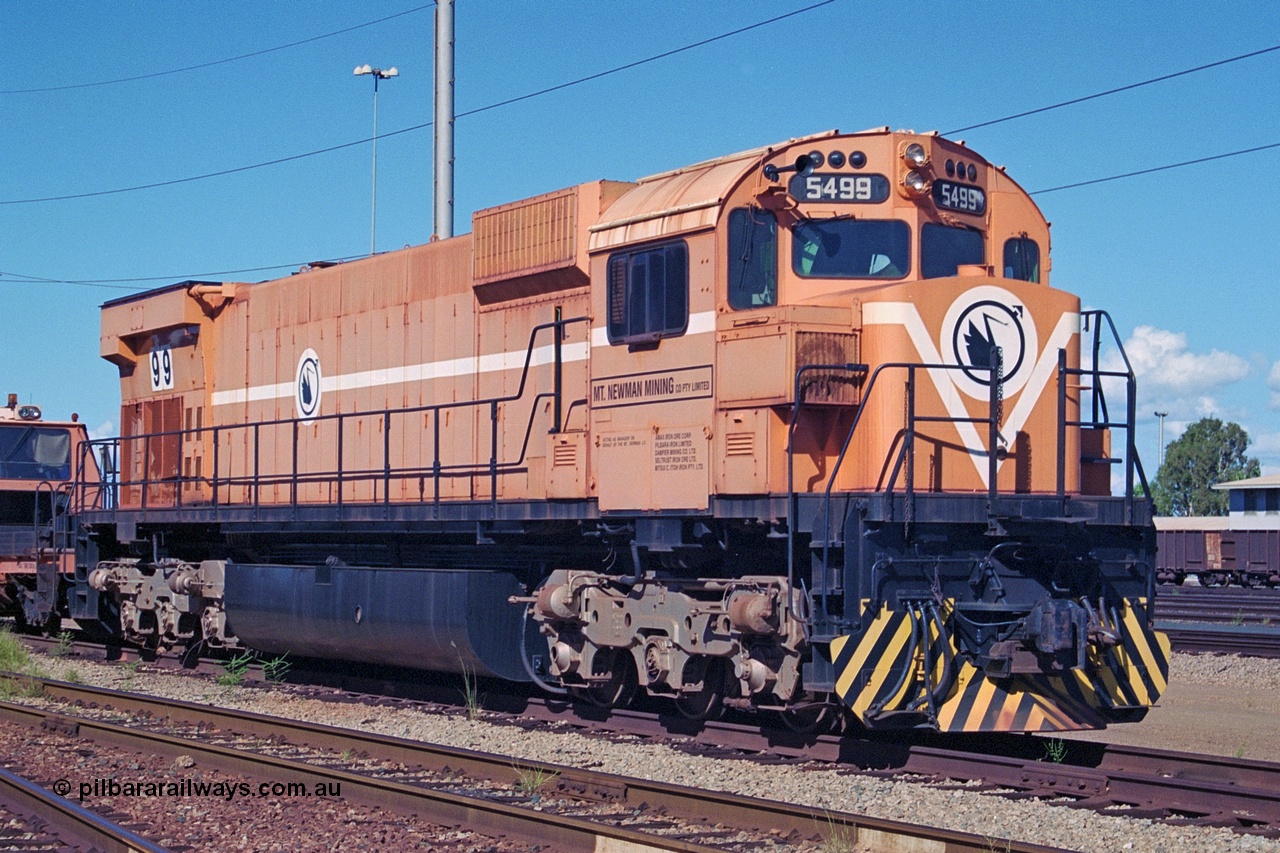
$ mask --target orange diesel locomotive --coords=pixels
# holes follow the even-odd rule
[[[0,409],[0,613],[40,627],[52,626],[59,614],[60,578],[69,577],[73,569],[73,523],[69,516],[73,484],[78,480],[97,500],[99,479],[96,459],[86,453],[87,431],[75,415],[63,422],[44,420],[40,406],[19,403],[17,394],[8,394],[7,405]],[[88,466],[86,471],[72,471],[77,461]]]
[[[598,181],[475,213],[471,234],[254,284],[185,282],[104,305],[101,354],[121,369],[118,505],[82,507],[77,564],[66,593],[72,617],[116,627],[127,640],[154,645],[244,645],[261,651],[467,672],[537,683],[601,705],[623,706],[642,690],[699,719],[726,707],[779,712],[795,723],[817,723],[841,705],[865,727],[914,726],[949,731],[1062,731],[1140,718],[1165,688],[1169,643],[1151,627],[1154,534],[1149,501],[1136,497],[1132,372],[1100,372],[1097,350],[1116,336],[1107,316],[1048,286],[1049,227],[1030,197],[1002,171],[957,141],[885,128],[855,134],[823,133],[625,183]],[[1104,377],[1124,399],[1106,399]]]

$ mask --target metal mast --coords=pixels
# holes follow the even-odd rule
[[[434,115],[434,212],[433,239],[445,239],[453,236],[454,86],[454,17],[453,0],[439,0],[436,9]]]

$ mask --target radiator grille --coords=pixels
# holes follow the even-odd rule
[[[576,257],[576,226],[577,196],[571,189],[518,204],[480,212],[473,217],[474,273],[477,284],[543,270],[573,265]]]
[[[797,332],[795,336],[796,344],[796,368],[820,364],[852,364],[858,362],[860,350],[858,336],[852,333],[820,332]],[[849,405],[860,403],[861,385],[865,377],[845,371],[812,371],[805,374],[801,388],[802,399],[807,403],[825,403]]]

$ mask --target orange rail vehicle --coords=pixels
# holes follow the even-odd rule
[[[1169,644],[1152,626],[1154,528],[1133,441],[1133,374],[1099,370],[1098,347],[1119,344],[1109,318],[1048,285],[1049,226],[1029,196],[1007,175],[959,142],[888,128],[811,136],[626,183],[599,181],[477,212],[470,234],[255,284],[184,282],[104,305],[101,354],[121,369],[118,505],[81,507],[82,537],[68,599],[71,616],[114,626],[128,641],[169,646],[194,642],[530,680],[583,701],[621,707],[643,690],[698,718],[731,708],[778,712],[796,724],[820,724],[840,709],[866,727],[913,726],[949,731],[1063,731],[1140,718],[1165,688]],[[1123,397],[1108,408],[1103,379]]]
[[[55,625],[60,612],[58,596],[71,578],[73,567],[73,523],[69,515],[73,484],[78,480],[85,488],[98,489],[100,479],[95,458],[86,454],[88,434],[76,416],[65,422],[44,420],[40,406],[19,403],[17,394],[9,394],[6,406],[0,408],[0,613],[41,628]],[[83,461],[89,469],[76,472],[72,466]]]

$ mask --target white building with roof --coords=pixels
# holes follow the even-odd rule
[[[1280,530],[1280,473],[1215,484],[1212,488],[1219,491],[1226,491],[1228,495],[1230,527],[1235,529]]]

